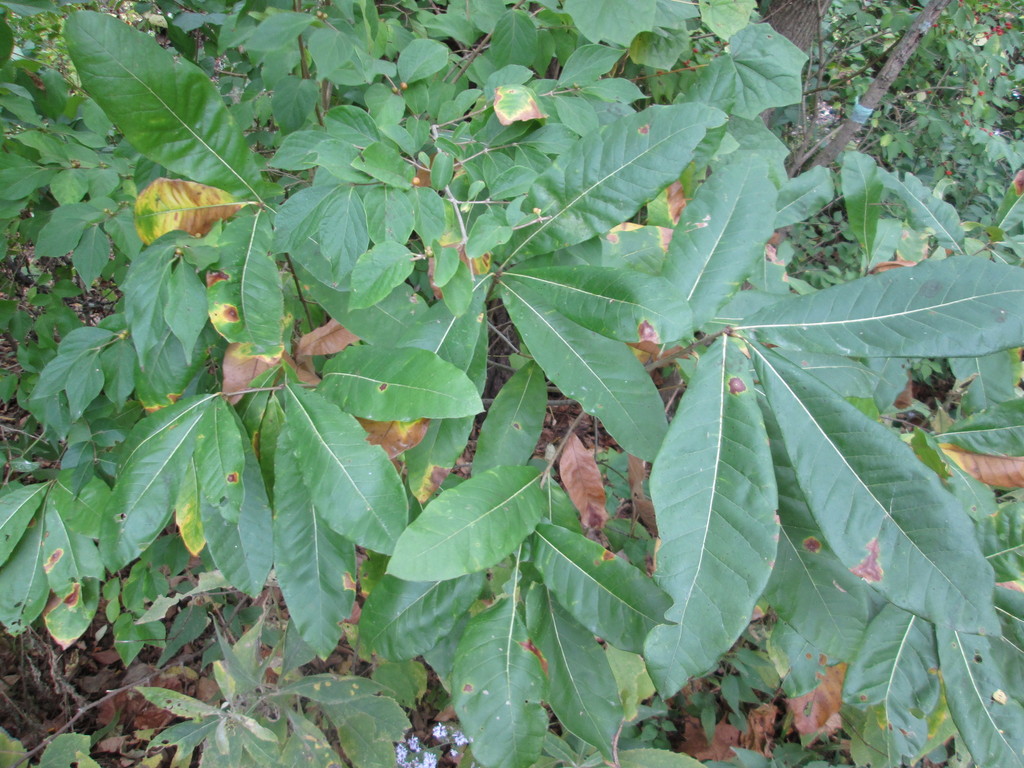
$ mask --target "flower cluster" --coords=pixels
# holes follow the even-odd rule
[[[469,739],[455,726],[439,722],[434,725],[431,731],[432,739],[437,742],[435,746],[427,747],[416,735],[411,735],[395,745],[396,768],[437,768],[440,756],[445,752],[444,747],[448,747],[447,756],[454,761],[460,757],[462,748],[469,744]],[[476,768],[475,762],[462,768]]]

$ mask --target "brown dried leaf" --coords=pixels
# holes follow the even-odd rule
[[[389,421],[377,421],[356,417],[367,433],[367,442],[374,445],[380,445],[387,451],[389,458],[393,459],[405,451],[418,445],[424,437],[429,426],[430,419],[425,418],[409,422]]]
[[[1013,181],[1013,186],[1017,195],[1024,195],[1024,169],[1020,169],[1016,174]]]
[[[759,706],[748,714],[748,725],[746,730],[741,736],[741,745],[746,749],[759,752],[766,757],[771,757],[779,711],[775,704],[767,703]]]
[[[724,721],[717,723],[712,740],[709,744],[700,719],[687,715],[684,722],[683,740],[680,745],[680,751],[702,761],[710,760],[723,761],[731,760],[734,756],[732,747],[740,745],[740,731],[734,726]]]
[[[633,455],[628,455],[628,470],[627,474],[633,508],[642,525],[656,538],[658,534],[655,511],[652,501],[647,496],[644,490],[643,484],[647,474],[646,462]]]
[[[962,469],[976,479],[986,484],[1003,488],[1024,488],[1024,457],[978,454],[948,443],[940,443],[941,450]]]
[[[300,338],[295,351],[295,357],[301,363],[304,358],[313,356],[334,354],[343,350],[348,346],[359,341],[359,337],[352,333],[332,318],[325,324],[311,331]]]
[[[681,183],[677,181],[671,184],[667,190],[668,209],[671,220],[674,225],[678,225],[681,215],[686,206],[688,201],[686,197]]]
[[[870,269],[868,274],[878,274],[892,269],[916,266],[917,262],[915,262],[903,259],[897,259],[889,261],[881,262]]]
[[[787,700],[787,705],[794,717],[794,726],[801,735],[829,736],[841,727],[840,709],[842,704],[842,688],[847,667],[846,663],[840,663],[826,669],[824,673],[816,673],[820,683],[814,690],[802,696]]]
[[[222,365],[222,392],[228,395],[229,402],[234,403],[241,399],[241,394],[234,394],[246,389],[256,377],[279,364],[283,358],[283,353],[276,355],[260,355],[251,353],[251,345],[235,342],[229,344],[226,348]]]
[[[602,478],[593,453],[587,450],[575,434],[571,434],[567,439],[559,461],[559,471],[562,483],[581,516],[581,521],[585,528],[602,528],[607,520],[608,515],[605,508],[606,496]]]

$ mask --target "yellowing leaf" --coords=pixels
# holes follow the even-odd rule
[[[232,196],[221,189],[189,181],[158,178],[139,194],[135,204],[134,217],[136,230],[141,240],[148,245],[166,233],[175,230],[184,231],[196,237],[205,236],[217,221],[228,219],[248,203],[237,203]]]
[[[423,439],[429,426],[430,420],[425,418],[409,422],[393,421],[378,421],[356,417],[367,433],[367,442],[374,445],[380,445],[387,451],[389,458],[393,459],[405,451],[418,445]]]
[[[606,495],[602,478],[593,453],[587,450],[575,434],[571,434],[567,440],[559,462],[559,473],[563,484],[574,505],[580,513],[582,524],[588,528],[602,528],[609,517],[605,508]]]
[[[514,122],[545,118],[549,116],[541,111],[532,90],[522,85],[506,85],[495,88],[494,110],[499,122],[503,125],[509,125]]]
[[[944,453],[966,472],[983,483],[994,486],[1008,488],[1024,488],[1024,457],[978,454],[948,443],[941,443],[940,447]]]

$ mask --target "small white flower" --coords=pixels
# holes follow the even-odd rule
[[[448,738],[448,734],[447,727],[442,723],[437,723],[433,726],[432,733],[434,738],[439,741],[446,741]]]

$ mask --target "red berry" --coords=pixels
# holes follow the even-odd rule
[[[949,176],[953,175],[953,171],[949,170],[945,170],[945,175]]]

